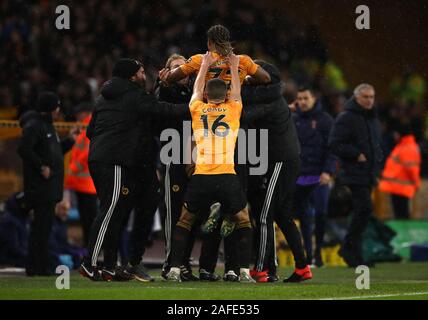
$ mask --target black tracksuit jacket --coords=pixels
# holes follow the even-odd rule
[[[248,85],[242,87],[243,109],[243,121],[248,122],[250,128],[264,129],[268,129],[268,154],[270,163],[281,162],[288,160],[299,158],[300,151],[300,147],[295,126],[290,109],[282,94],[282,89],[283,83],[273,73],[276,68],[272,66],[268,69],[267,64],[262,66],[271,74],[272,83],[265,85],[256,85],[258,86]]]
[[[90,140],[89,161],[131,167],[139,166],[139,161],[144,161],[145,153],[149,159],[153,151],[153,134],[152,121],[153,117],[162,118],[162,117],[177,118],[190,117],[189,109],[187,104],[176,105],[164,102],[158,102],[153,94],[146,93],[140,85],[129,80],[114,77],[104,84],[101,90],[101,94],[97,99],[92,118],[87,130],[87,136]]]

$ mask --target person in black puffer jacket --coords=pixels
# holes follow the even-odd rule
[[[113,68],[113,78],[105,83],[101,90],[101,94],[97,99],[94,112],[87,130],[87,136],[90,140],[89,161],[89,169],[95,185],[100,202],[100,211],[96,218],[92,227],[88,248],[88,254],[80,268],[80,274],[93,280],[129,280],[133,277],[122,268],[116,268],[117,252],[124,219],[128,217],[130,212],[135,206],[135,196],[142,191],[136,189],[136,170],[141,167],[140,161],[153,162],[152,149],[153,132],[150,119],[157,116],[180,117],[190,117],[188,106],[184,104],[180,105],[158,102],[154,95],[145,92],[143,88],[145,81],[144,68],[140,62],[130,59],[120,59]],[[98,256],[102,247],[104,251],[104,265],[102,270],[98,270],[97,265]],[[145,154],[148,158],[144,159]]]
[[[361,250],[362,233],[366,227],[373,209],[371,197],[372,188],[376,183],[381,170],[383,155],[381,147],[381,138],[380,125],[374,104],[375,94],[373,86],[366,84],[361,84],[355,88],[353,97],[345,104],[345,111],[338,115],[329,138],[329,145],[333,153],[340,158],[340,166],[339,177],[343,184],[351,188],[353,203],[353,214],[349,229],[340,253],[348,265],[352,267],[369,263],[363,260]]]
[[[307,265],[300,232],[293,219],[292,208],[296,180],[300,169],[300,148],[294,123],[291,116],[291,111],[282,95],[283,84],[280,78],[279,70],[274,66],[262,61],[256,61],[271,75],[272,83],[267,85],[245,86],[241,89],[244,103],[243,114],[243,119],[249,123],[250,127],[268,130],[268,143],[260,145],[261,150],[268,154],[267,172],[261,177],[262,181],[250,175],[250,179],[257,182],[250,182],[248,198],[252,208],[252,216],[256,219],[259,238],[259,245],[257,249],[257,261],[253,273],[259,282],[277,281],[275,261],[274,230],[273,222],[275,221],[285,236],[294,256],[296,263],[296,270],[285,282],[297,282],[310,279],[312,275],[309,266]],[[259,193],[263,195],[262,201],[250,201],[256,198]]]
[[[31,228],[28,259],[26,270],[27,275],[52,275],[54,271],[53,267],[49,263],[49,247],[48,242],[55,212],[55,205],[62,200],[63,194],[64,170],[64,159],[63,155],[71,149],[74,143],[74,139],[70,137],[61,142],[54,127],[52,114],[59,111],[60,100],[58,96],[51,92],[42,92],[38,98],[36,111],[29,111],[23,114],[20,120],[20,125],[23,131],[17,152],[23,160],[24,182],[24,192],[27,205],[34,210],[34,218]]]

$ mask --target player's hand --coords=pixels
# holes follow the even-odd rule
[[[296,99],[295,101],[290,104],[289,107],[291,111],[292,112],[296,112],[297,110],[297,108],[298,104]]]
[[[238,55],[236,55],[232,52],[228,57],[228,59],[227,59],[231,68],[237,68],[239,65],[239,61],[240,59]]]
[[[210,66],[218,59],[217,57],[213,57],[212,53],[208,51],[203,55],[202,61],[202,65],[205,66],[209,67]]]
[[[46,179],[49,179],[51,175],[51,171],[50,167],[46,166],[42,166],[41,168],[41,172],[42,176]]]
[[[168,82],[167,80],[171,72],[172,71],[168,68],[163,68],[163,69],[159,71],[159,77],[160,81],[164,86],[168,86]]]
[[[331,181],[331,175],[325,172],[323,172],[320,176],[320,185],[328,185]]]

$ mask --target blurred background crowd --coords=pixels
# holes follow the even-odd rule
[[[59,93],[63,103],[62,108],[67,120],[73,120],[72,107],[82,102],[92,102],[101,84],[108,79],[114,61],[123,56],[135,57],[144,62],[149,79],[148,90],[169,55],[177,52],[187,57],[206,49],[205,36],[207,26],[222,23],[230,28],[235,45],[235,51],[272,62],[279,66],[286,82],[285,94],[289,102],[294,101],[298,85],[311,83],[321,93],[324,107],[334,116],[342,110],[351,87],[345,71],[332,59],[329,49],[316,25],[290,19],[284,10],[277,10],[273,7],[261,9],[259,4],[253,6],[252,1],[212,1],[207,3],[199,1],[111,1],[90,0],[85,2],[63,1],[71,7],[72,27],[68,30],[56,30],[54,26],[54,14],[56,5],[55,1],[36,1],[36,5],[30,5],[31,1],[2,1],[0,17],[0,45],[2,53],[0,63],[3,71],[0,75],[0,106],[18,106],[22,112],[33,103],[38,91],[48,88]],[[378,93],[379,111],[384,124],[386,148],[392,148],[390,134],[394,129],[398,120],[404,117],[411,121],[419,141],[423,140],[426,115],[425,103],[427,86],[426,80],[417,70],[413,70],[411,60],[395,77],[388,80],[389,92]],[[423,174],[428,174],[425,164]]]

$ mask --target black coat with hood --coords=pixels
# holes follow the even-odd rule
[[[290,109],[282,94],[284,84],[281,80],[279,70],[273,65],[264,62],[260,65],[271,75],[271,82],[266,85],[247,85],[242,87],[241,93],[243,101],[243,121],[248,122],[250,128],[264,129],[268,129],[268,154],[270,163],[281,162],[288,160],[295,160],[299,158],[300,148],[295,126]]]
[[[340,168],[339,175],[342,183],[350,185],[360,185],[369,186],[375,184],[381,170],[383,155],[381,147],[381,136],[380,123],[377,117],[376,109],[367,110],[360,106],[353,96],[345,105],[345,111],[338,116],[333,126],[329,139],[329,145],[332,152],[340,158]],[[360,154],[364,154],[367,160],[366,162],[358,162],[358,158]]]
[[[26,200],[30,205],[57,202],[61,201],[63,196],[64,164],[64,159],[63,154],[69,151],[74,143],[74,139],[68,138],[61,142],[53,125],[52,115],[49,113],[41,113],[34,111],[28,111],[21,116],[20,123],[22,130],[22,137],[19,144],[18,153],[23,160],[24,182],[24,192]],[[51,177],[46,179],[42,176],[41,171],[42,166],[48,166],[51,170]]]
[[[175,82],[167,86],[162,85],[159,78],[156,80],[154,91],[155,95],[159,101],[163,101],[173,103],[184,103],[188,105],[191,99],[193,93],[191,87],[192,83],[190,80],[185,86],[179,82]],[[177,118],[173,119],[163,119],[157,122],[157,137],[159,141],[160,150],[167,144],[171,143],[172,138],[170,138],[166,141],[160,141],[160,137],[164,129],[174,129],[178,134],[180,141],[179,147],[180,151],[180,159],[183,159],[184,153],[188,151],[187,145],[190,141],[186,140],[186,132],[184,124],[184,120],[187,120],[191,129],[191,123],[190,119]],[[187,147],[183,147],[184,144]]]
[[[135,82],[117,77],[113,77],[102,86],[101,94],[97,99],[92,118],[87,130],[87,136],[90,140],[89,162],[93,162],[130,167],[140,166],[142,161],[152,161],[151,157],[153,146],[153,138],[152,117],[191,117],[187,104],[177,105],[157,101],[154,95],[145,92],[141,86]]]

